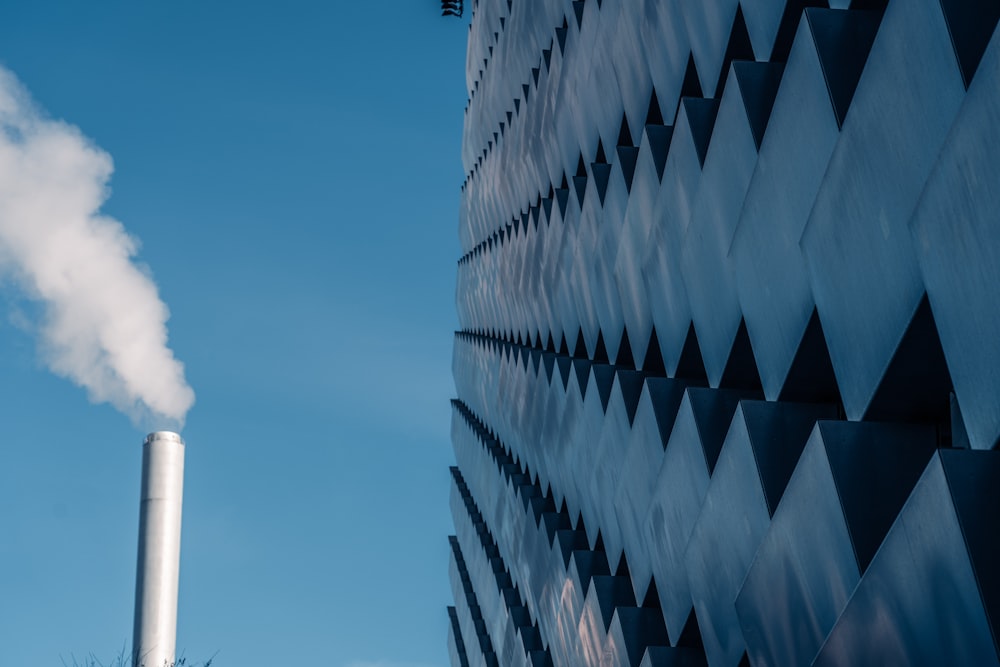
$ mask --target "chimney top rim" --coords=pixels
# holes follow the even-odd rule
[[[143,444],[146,445],[158,440],[165,440],[175,442],[184,445],[184,441],[179,434],[171,431],[157,431],[149,434],[146,437]]]

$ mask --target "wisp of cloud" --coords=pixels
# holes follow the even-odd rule
[[[180,426],[193,403],[195,394],[185,380],[183,367],[167,346],[168,309],[159,297],[156,284],[133,260],[139,246],[118,221],[99,213],[109,194],[108,182],[113,170],[112,158],[82,135],[78,128],[46,117],[10,70],[0,67],[0,271],[41,307],[41,320],[37,325],[41,355],[51,370],[85,388],[93,402],[108,402],[137,421],[151,418]]]

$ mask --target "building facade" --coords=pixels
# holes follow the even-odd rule
[[[1000,4],[992,0],[479,0],[471,4],[461,206],[454,369],[452,505],[450,647],[453,666],[555,666],[997,664],[1000,627],[1000,276]]]

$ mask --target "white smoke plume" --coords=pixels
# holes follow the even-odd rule
[[[151,277],[132,261],[139,246],[118,221],[99,213],[109,194],[108,182],[113,170],[112,157],[84,137],[77,127],[46,117],[10,70],[0,67],[0,273],[12,279],[29,298],[40,303],[42,315],[37,325],[41,355],[52,371],[84,387],[93,402],[108,402],[137,421],[153,418],[180,425],[194,401],[194,393],[186,382],[183,367],[166,344],[168,312]]]

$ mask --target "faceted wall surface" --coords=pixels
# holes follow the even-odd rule
[[[1000,663],[1000,176],[1000,2],[992,0],[475,0],[469,36],[458,273],[452,436],[457,464],[451,471],[450,572],[453,592],[448,641],[453,666],[859,665]]]

